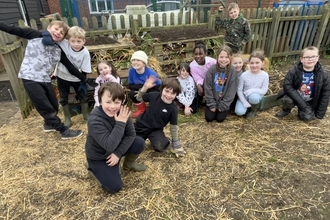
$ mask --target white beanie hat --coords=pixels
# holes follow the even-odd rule
[[[143,62],[147,65],[148,63],[148,57],[144,51],[139,50],[139,51],[134,52],[131,58],[131,62],[133,59],[139,60]]]

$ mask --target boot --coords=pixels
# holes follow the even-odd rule
[[[135,160],[138,158],[139,154],[130,154],[125,156],[123,164],[123,169],[126,170],[131,170],[137,172],[146,170],[146,166],[143,164],[136,163]]]
[[[86,168],[88,172],[88,176],[94,179],[99,186],[102,187],[102,185],[98,179],[96,177],[93,172],[89,169],[88,162],[87,162],[85,163],[84,164],[84,165]]]
[[[81,103],[81,111],[83,115],[84,120],[87,121],[88,121],[89,115],[89,108],[88,103]]]
[[[139,109],[131,115],[133,116],[131,117],[136,118],[144,112],[146,108],[146,106],[144,102],[139,102],[141,103],[135,103],[135,106]]]
[[[283,108],[280,112],[276,113],[276,115],[274,116],[281,118],[282,118],[290,114],[291,110],[292,109],[287,109]]]
[[[246,115],[247,120],[249,118],[253,118],[255,116],[256,112],[257,111],[259,107],[259,103],[257,104],[251,104],[251,106],[247,114]]]
[[[68,104],[64,106],[62,106],[62,107],[65,119],[64,125],[67,127],[71,127],[71,117],[70,108]]]

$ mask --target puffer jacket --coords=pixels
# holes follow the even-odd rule
[[[330,81],[328,75],[321,64],[317,62],[314,68],[314,95],[312,101],[311,99],[312,104],[312,108],[315,113],[315,117],[322,119],[326,112],[329,101],[330,95]],[[304,72],[302,63],[299,61],[295,66],[295,67],[289,70],[285,77],[283,85],[283,90],[280,91],[277,98],[281,98],[286,95],[292,99],[299,109],[305,109],[307,106],[307,104],[299,94],[298,91],[302,81],[303,73]]]

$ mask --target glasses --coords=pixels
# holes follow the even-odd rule
[[[307,57],[302,57],[305,61],[308,60],[314,60],[318,58],[320,56],[305,56]]]

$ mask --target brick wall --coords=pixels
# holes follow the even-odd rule
[[[48,0],[48,3],[51,15],[52,14],[58,12],[60,14],[62,14],[61,8],[60,7],[59,0]]]

